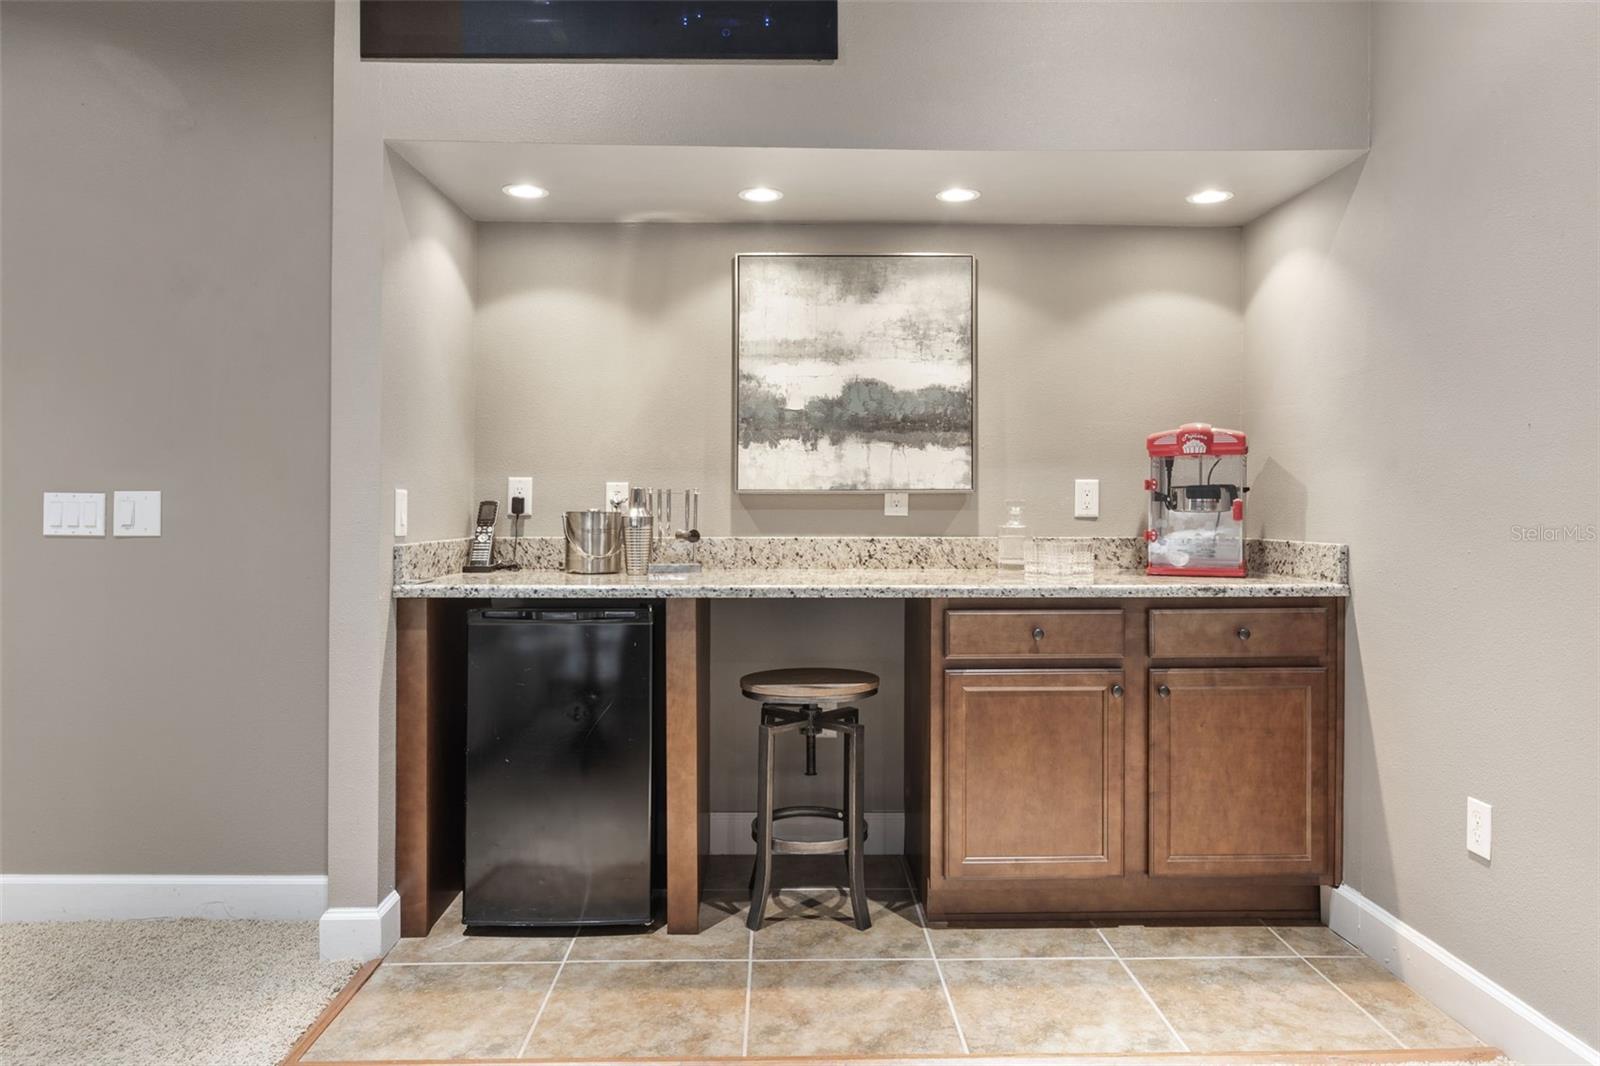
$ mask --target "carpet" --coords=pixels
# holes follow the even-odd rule
[[[117,922],[17,923],[0,925],[0,1064],[14,1066],[275,1066],[360,965],[319,960],[317,923],[185,919]]]

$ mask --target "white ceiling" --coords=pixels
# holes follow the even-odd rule
[[[794,148],[570,145],[448,141],[398,141],[390,145],[473,218],[483,221],[701,222],[916,222],[1237,226],[1252,219],[1345,166],[1363,153],[1357,149],[1192,152],[1100,151],[935,151]],[[551,191],[545,200],[520,202],[501,193],[502,185],[529,181]],[[1231,190],[1236,196],[1224,204],[1203,207],[1185,203],[1185,195],[1211,186]],[[783,190],[785,199],[771,204],[746,204],[735,193],[758,184]],[[934,193],[953,184],[979,189],[980,200],[950,206],[934,199]]]

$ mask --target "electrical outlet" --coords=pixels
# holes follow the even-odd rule
[[[1467,803],[1467,848],[1469,852],[1487,860],[1491,858],[1492,820],[1492,805],[1468,796]]]
[[[531,513],[533,480],[531,477],[508,477],[508,486],[505,513],[508,517],[515,512],[511,501],[520,496],[524,502],[522,514]]]
[[[626,510],[630,501],[630,482],[606,482],[605,493],[605,502],[608,510]]]
[[[1074,498],[1074,518],[1098,518],[1100,491],[1098,479],[1077,479],[1075,483]]]
[[[408,490],[397,487],[394,491],[394,535],[398,537],[408,536]]]
[[[884,494],[884,515],[903,517],[909,515],[909,493],[901,492],[889,492]]]

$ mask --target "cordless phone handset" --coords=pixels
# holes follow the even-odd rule
[[[467,572],[482,572],[494,569],[492,558],[498,505],[494,499],[482,500],[479,505],[474,530],[469,548],[468,564],[465,568]]]

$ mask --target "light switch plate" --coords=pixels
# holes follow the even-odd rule
[[[43,496],[43,536],[104,537],[105,493],[68,493],[46,492]]]
[[[1469,852],[1487,860],[1491,858],[1492,824],[1492,805],[1468,796],[1467,803],[1467,848]]]
[[[408,490],[397,487],[394,491],[394,536],[403,537],[408,535]]]
[[[161,492],[152,490],[135,491],[115,491],[113,501],[113,535],[117,537],[159,537],[161,533]]]
[[[894,516],[903,517],[909,515],[909,493],[901,492],[890,492],[884,494],[884,516]]]
[[[1098,518],[1099,512],[1100,485],[1098,479],[1077,479],[1075,483],[1074,498],[1074,518]]]

